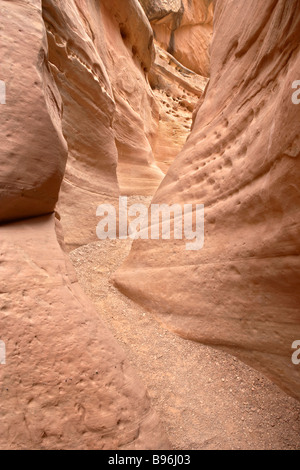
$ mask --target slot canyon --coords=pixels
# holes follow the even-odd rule
[[[0,450],[300,450],[300,356],[292,344],[300,344],[300,103],[292,97],[300,86],[300,0],[0,0],[0,83],[4,84],[0,106],[1,148],[0,209],[0,341],[6,356],[0,364]],[[102,204],[118,209],[121,196],[135,207],[204,205],[204,247],[195,252],[186,250],[186,240],[174,237],[175,221],[170,239],[134,237],[99,240],[97,208]]]

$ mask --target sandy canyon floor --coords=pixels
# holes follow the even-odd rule
[[[168,331],[159,324],[154,317],[122,294],[111,284],[110,279],[130,251],[132,241],[108,240],[93,243],[79,248],[71,252],[70,256],[83,289],[97,307],[99,314],[117,339],[148,389],[153,405],[159,414],[174,449],[186,450],[209,449],[300,449],[300,403],[288,396],[266,378],[231,356],[194,342],[185,340]],[[133,202],[145,200],[150,203],[150,198],[138,198],[131,198]]]

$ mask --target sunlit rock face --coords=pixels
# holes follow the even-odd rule
[[[209,48],[213,27],[213,4],[212,0],[140,0],[141,3],[150,21],[154,31],[154,36],[159,46],[163,48],[171,54],[185,66],[200,75],[209,76],[210,68],[210,53]]]
[[[268,0],[240,1],[220,0],[215,2],[215,30],[211,52],[211,78],[203,102],[195,116],[193,131],[184,148],[171,167],[154,198],[154,203],[205,203],[205,244],[201,251],[187,252],[182,241],[136,241],[128,260],[116,276],[116,282],[120,289],[136,301],[154,312],[167,327],[184,337],[229,351],[251,365],[263,371],[285,390],[296,397],[300,397],[299,367],[292,363],[292,343],[300,337],[300,187],[299,141],[300,107],[292,103],[292,83],[299,78],[300,60],[300,1],[291,2]]]
[[[43,0],[43,13],[49,45],[49,62],[63,101],[64,108],[63,121],[63,131],[69,147],[68,163],[60,198],[59,208],[65,230],[66,242],[70,248],[95,240],[96,209],[99,204],[105,202],[115,203],[120,193],[148,195],[153,194],[164,175],[155,162],[152,147],[159,120],[158,107],[147,78],[154,57],[153,32],[144,12],[137,0],[115,1],[63,1]],[[78,216],[82,222],[78,227]]]
[[[0,1],[1,79],[6,83],[6,104],[0,104],[1,147],[0,270],[0,338],[6,348],[6,365],[0,365],[1,420],[0,449],[155,449],[168,448],[167,440],[156,415],[152,410],[146,390],[131,368],[122,351],[79,286],[73,269],[63,251],[63,234],[54,210],[67,159],[67,142],[69,146],[69,159],[66,181],[74,190],[70,196],[78,210],[80,195],[84,206],[99,177],[99,186],[112,197],[119,193],[116,174],[117,152],[112,124],[116,104],[106,70],[93,44],[94,39],[80,7],[85,2],[31,2],[14,2]],[[92,147],[100,158],[94,158]],[[66,112],[62,121],[63,105]]]

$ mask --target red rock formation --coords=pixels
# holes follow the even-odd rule
[[[156,41],[160,46],[170,53],[186,67],[203,76],[209,76],[210,68],[209,48],[213,27],[213,4],[212,0],[140,0],[150,21],[153,28]]]
[[[40,0],[29,2],[1,2],[1,77],[7,84],[6,106],[1,104],[0,122],[2,135],[1,167],[0,258],[0,337],[6,346],[6,366],[0,365],[1,420],[0,449],[153,449],[166,448],[168,444],[157,417],[151,409],[147,393],[131,369],[118,345],[97,316],[97,312],[80,289],[73,271],[60,246],[63,242],[60,226],[53,213],[66,161],[66,144],[61,133],[61,99],[51,73],[47,58],[47,45]],[[61,55],[50,45],[51,69],[55,74],[58,85],[68,76],[68,85],[60,88],[67,108],[64,123],[70,149],[69,173],[77,183],[83,184],[82,194],[89,192],[94,180],[88,181],[87,166],[105,179],[100,171],[102,163],[94,161],[89,150],[92,142],[107,144],[106,166],[103,171],[111,183],[116,182],[116,152],[110,124],[114,106],[106,73],[90,39],[83,33],[77,20],[81,13],[68,2],[60,1],[61,11],[48,9],[50,2],[45,2],[45,15],[51,13],[60,26],[70,25],[76,40],[78,56],[72,56],[74,49],[71,41],[64,42],[61,35],[55,37],[57,48],[61,48]],[[100,131],[95,136],[86,124],[92,113]],[[86,165],[79,159],[82,151],[86,152]],[[72,57],[72,71],[67,59],[66,54]],[[68,14],[68,19],[64,24],[60,15]],[[4,223],[15,219],[27,219],[14,223]]]
[[[299,166],[300,144],[299,137],[300,107],[292,103],[292,83],[299,78],[300,56],[300,1],[287,2],[283,0],[247,1],[216,0],[215,31],[212,47],[211,79],[204,101],[195,118],[193,131],[182,152],[175,161],[154,198],[154,203],[204,203],[206,207],[205,226],[205,247],[199,252],[187,252],[182,241],[136,241],[130,256],[123,268],[116,276],[116,283],[123,292],[156,313],[158,317],[166,326],[184,337],[217,347],[236,355],[251,365],[262,370],[290,394],[300,398],[300,382],[299,367],[292,364],[292,343],[300,337],[300,236],[299,225],[300,215]]]

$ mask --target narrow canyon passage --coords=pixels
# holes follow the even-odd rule
[[[300,0],[46,0],[0,1],[1,74],[0,79],[1,174],[0,197],[0,450],[68,450],[151,451],[221,449],[300,449],[300,317]],[[136,211],[118,212],[121,196],[128,197],[128,207],[141,202],[143,215],[152,203],[151,236],[135,240],[101,239],[98,226],[112,223],[111,238],[126,237],[128,223]],[[193,240],[190,236],[193,216],[199,224]],[[162,235],[175,212],[170,237]]]
[[[183,339],[168,330],[153,315],[125,296],[112,285],[111,278],[130,253],[132,242],[121,240],[113,241],[107,240],[82,245],[69,253],[82,288],[96,306],[99,315],[122,347],[127,357],[147,388],[154,408],[158,413],[173,449],[299,449],[300,415],[300,405],[261,374],[230,355],[199,343]],[[184,145],[192,127],[192,115],[209,79],[190,71],[156,43],[156,57],[148,77],[158,106],[159,122],[153,146],[156,166],[165,174],[176,156]],[[116,139],[119,159],[117,172],[122,194],[129,195],[129,204],[138,203],[150,204],[159,181],[149,179],[143,174],[142,186],[134,173],[128,149]],[[145,192],[139,194],[139,186],[145,188]],[[138,154],[138,147],[130,150]]]
[[[81,286],[96,306],[100,318],[104,322],[125,351],[127,357],[147,388],[153,405],[161,420],[173,448],[178,450],[187,449],[193,450],[202,449],[299,449],[300,403],[288,396],[265,377],[230,355],[179,337],[160,325],[154,317],[121,293],[110,283],[110,278],[130,252],[132,242],[128,240],[108,240],[97,242],[78,248],[70,253],[71,260],[76,270]],[[138,197],[130,197],[129,203],[150,203],[152,198]]]

